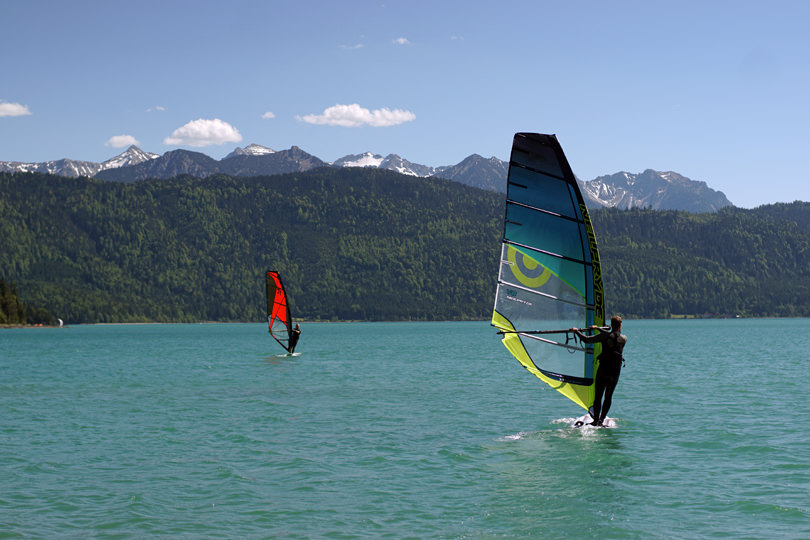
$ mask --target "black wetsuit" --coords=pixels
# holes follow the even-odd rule
[[[294,329],[290,334],[288,351],[291,355],[293,353],[299,339],[301,331],[300,329]]]
[[[593,407],[593,417],[596,424],[601,424],[606,417],[612,402],[612,396],[618,382],[623,361],[623,349],[628,338],[618,331],[605,332],[601,331],[593,336],[586,336],[577,332],[580,337],[587,343],[602,343],[602,352],[598,358],[600,362],[595,381],[595,397]],[[604,403],[602,399],[604,393]]]

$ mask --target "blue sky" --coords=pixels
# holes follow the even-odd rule
[[[455,164],[473,153],[507,159],[515,131],[556,133],[576,174],[584,180],[620,171],[671,170],[706,183],[742,207],[810,199],[810,2],[656,1],[346,1],[77,1],[6,0],[0,6],[0,161],[38,162],[62,158],[105,161],[132,143],[154,154],[185,147],[220,159],[237,147],[255,143],[278,150],[298,146],[328,162],[354,152],[395,153],[413,162],[434,166]]]

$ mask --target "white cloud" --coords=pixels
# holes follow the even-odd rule
[[[357,43],[359,44],[349,45],[343,44],[339,46],[341,49],[348,50],[355,50],[363,48],[364,46],[363,44]]]
[[[151,107],[146,110],[148,112],[160,111],[164,111],[168,110],[164,107],[160,106],[155,106],[157,107],[151,108]]]
[[[275,114],[273,112],[267,111],[269,112],[265,112],[261,117],[263,119],[271,119],[275,118]]]
[[[141,143],[131,135],[118,135],[110,138],[105,144],[105,146],[109,146],[115,148],[119,148],[126,147],[134,145],[138,145]]]
[[[168,137],[164,140],[164,144],[171,145],[186,145],[194,147],[201,147],[227,143],[228,142],[237,143],[242,141],[242,136],[236,128],[226,122],[219,119],[199,119],[191,121],[177,129]]]
[[[27,106],[17,103],[6,102],[0,101],[0,117],[13,116],[23,116],[32,114]]]
[[[415,120],[415,116],[412,112],[400,109],[393,109],[383,108],[372,111],[362,107],[358,104],[344,105],[339,104],[326,109],[319,115],[311,114],[302,117],[298,115],[297,119],[311,124],[351,127],[357,127],[365,125],[376,127],[383,127],[392,126]]]
[[[408,39],[403,37],[400,37],[393,40],[392,40],[394,44],[401,45],[411,45],[411,43]]]

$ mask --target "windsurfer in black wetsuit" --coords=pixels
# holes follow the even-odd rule
[[[289,346],[288,350],[290,354],[294,353],[294,350],[300,337],[301,332],[299,324],[296,324],[295,327],[291,333],[289,339]]]
[[[593,325],[588,330],[598,330],[598,333],[588,337],[575,328],[570,329],[586,343],[602,343],[602,351],[598,358],[600,362],[596,376],[595,385],[595,397],[593,407],[593,420],[592,425],[602,426],[612,402],[612,396],[618,381],[623,361],[623,350],[628,338],[621,333],[622,325],[622,318],[614,315],[611,320],[611,328],[609,332],[602,328]],[[604,402],[601,401],[604,393]]]

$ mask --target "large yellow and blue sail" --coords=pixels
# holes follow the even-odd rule
[[[590,409],[594,398],[595,359],[601,346],[581,344],[565,329],[604,325],[604,305],[600,262],[593,228],[577,181],[555,136],[530,133],[517,133],[514,138],[509,167],[501,258],[492,324],[502,332],[504,345],[527,370],[585,409]]]

